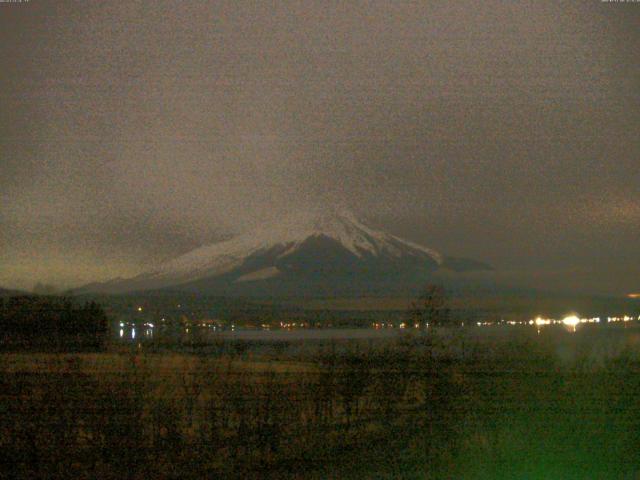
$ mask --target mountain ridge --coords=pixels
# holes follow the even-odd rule
[[[290,293],[295,284],[317,288],[322,287],[323,282],[330,282],[336,286],[340,283],[385,283],[396,277],[410,277],[443,269],[455,271],[486,270],[491,268],[482,262],[445,256],[433,249],[368,226],[361,222],[348,210],[326,212],[298,213],[282,218],[277,224],[260,225],[256,229],[224,241],[202,246],[163,263],[129,279],[117,279],[100,284],[86,285],[82,290],[118,293],[168,288],[182,288],[227,294],[250,292],[252,286],[260,284],[258,290],[268,293],[270,283],[274,292],[284,289]]]

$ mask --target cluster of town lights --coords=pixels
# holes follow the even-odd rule
[[[544,326],[560,324],[575,332],[577,326],[580,324],[597,324],[601,323],[601,317],[581,318],[575,315],[569,315],[560,320],[556,319],[537,317],[526,322],[507,321],[506,324],[513,325],[523,324],[534,325],[539,329]],[[640,316],[634,317],[626,315],[621,317],[607,317],[606,323],[625,322],[636,320],[640,320]],[[478,322],[478,326],[492,325],[492,322]]]
[[[597,324],[601,323],[601,317],[582,318],[575,315],[568,315],[561,319],[544,318],[539,316],[534,319],[521,321],[511,320],[489,321],[479,321],[475,323],[479,327],[484,327],[500,325],[518,326],[519,325],[524,326],[529,325],[534,326],[539,329],[544,326],[553,325],[563,325],[574,331],[579,324]],[[373,322],[372,327],[376,329],[391,328],[398,328],[402,329],[409,328],[409,324],[403,322],[398,325],[393,322]],[[627,316],[617,317],[606,317],[606,323],[624,322],[628,322],[636,320],[640,321],[640,317]],[[416,323],[413,328],[420,328],[421,325]]]
[[[284,322],[280,322],[280,326],[281,328],[290,330],[296,328],[308,328],[309,324],[306,322],[290,322],[286,323]],[[266,329],[264,323],[262,326],[263,329]]]
[[[496,326],[497,325],[524,326],[528,325],[536,327],[539,334],[542,327],[553,325],[562,325],[574,333],[579,324],[592,324],[640,321],[640,317],[626,315],[617,317],[608,317],[601,322],[601,317],[581,318],[573,313],[561,319],[546,318],[539,316],[533,319],[521,321],[511,320],[487,321],[479,321],[475,323],[478,327]],[[370,324],[375,329],[397,328],[402,329],[429,327],[429,322],[425,324],[404,322],[398,323],[391,321],[381,321]],[[125,335],[125,328],[130,329],[130,335],[132,339],[136,339],[136,323],[120,321],[119,326],[119,335],[122,339]],[[310,328],[309,322],[284,322],[280,321],[279,328],[289,330],[300,328]],[[195,326],[206,327],[215,331],[225,329],[213,321],[201,321],[195,322]],[[144,336],[152,336],[156,324],[149,322],[144,322],[141,329]],[[267,324],[261,324],[260,327],[264,330],[271,330],[274,326]],[[230,330],[235,332],[235,324],[230,324]],[[141,313],[144,307],[138,306],[136,310]],[[189,324],[185,329],[185,333],[190,333]],[[160,322],[165,323],[166,319],[162,318]]]
[[[586,318],[580,318],[575,315],[570,315],[560,320],[550,319],[546,319],[541,317],[537,317],[537,318],[528,322],[530,325],[534,325],[538,327],[554,324],[562,324],[568,327],[575,329],[576,326],[581,323],[600,323],[600,317]]]

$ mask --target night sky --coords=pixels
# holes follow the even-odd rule
[[[65,287],[137,273],[144,267],[294,210],[337,204],[351,209],[368,223],[452,255],[475,258],[493,264],[505,278],[536,287],[619,294],[640,290],[640,4],[591,0],[569,1],[335,2],[67,1],[31,0],[26,3],[0,3],[0,286],[30,288],[38,281]]]

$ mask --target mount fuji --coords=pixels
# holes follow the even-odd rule
[[[472,260],[448,257],[434,250],[383,231],[374,229],[359,221],[350,211],[331,211],[295,214],[283,218],[275,225],[263,225],[252,231],[224,241],[203,246],[159,265],[131,278],[113,280],[84,287],[85,292],[119,293],[167,289],[219,295],[278,296],[310,295],[314,296],[355,295],[376,294],[415,287],[440,270],[459,272],[491,269],[486,264]]]

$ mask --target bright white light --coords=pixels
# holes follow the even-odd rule
[[[137,309],[138,312],[142,312],[143,309],[140,305]]]
[[[122,338],[124,334],[124,330],[122,329],[120,329],[119,334],[120,338]]]
[[[563,319],[562,323],[567,326],[572,327],[573,331],[575,331],[576,325],[580,323],[580,319],[577,316],[573,315],[572,316],[568,316]]]
[[[537,317],[535,320],[535,324],[538,326],[546,325],[550,323],[549,320],[546,320],[540,317]]]
[[[131,337],[133,339],[135,339],[136,331],[135,333],[135,328],[132,328]]]

